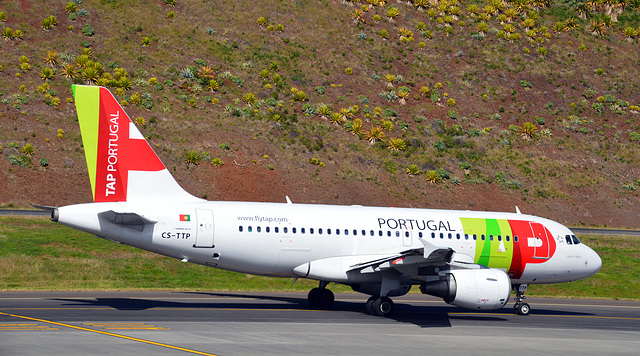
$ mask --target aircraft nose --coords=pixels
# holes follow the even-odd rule
[[[602,265],[602,260],[596,252],[587,246],[583,246],[589,250],[585,254],[584,266],[589,272],[589,277],[597,273],[601,269]]]

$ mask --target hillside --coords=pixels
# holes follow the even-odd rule
[[[0,207],[27,207],[29,203],[61,205],[92,200],[71,90],[73,82],[109,86],[182,186],[194,195],[212,200],[251,200],[284,202],[287,194],[294,202],[514,211],[516,204],[522,211],[574,225],[640,228],[638,189],[640,182],[640,107],[640,9],[638,1],[457,1],[292,1],[101,0],[49,1],[8,0],[0,3],[0,154]]]

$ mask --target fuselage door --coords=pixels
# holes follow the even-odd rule
[[[196,242],[193,247],[206,248],[214,248],[214,226],[213,213],[211,210],[203,209],[196,209],[196,219],[197,227]]]
[[[538,259],[548,259],[550,256],[549,236],[547,234],[547,230],[542,224],[530,222],[530,226],[532,231],[533,237],[528,237],[528,245],[534,247],[534,251],[533,258]]]

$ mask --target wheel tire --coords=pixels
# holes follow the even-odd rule
[[[309,304],[313,307],[318,307],[318,298],[319,292],[322,290],[319,288],[312,288],[308,294],[308,300]]]
[[[523,303],[518,306],[517,313],[520,315],[529,315],[530,311],[530,307],[529,304],[525,303]]]
[[[316,298],[317,306],[321,308],[330,308],[333,304],[335,299],[334,295],[332,291],[327,289],[320,289],[316,296]]]
[[[392,314],[394,310],[394,304],[392,300],[390,298],[386,297],[380,297],[375,300],[373,307],[375,314],[375,315],[382,316],[388,316]]]
[[[372,296],[367,300],[367,301],[365,305],[365,309],[368,315],[376,315],[374,309],[374,304],[376,300],[376,298]]]

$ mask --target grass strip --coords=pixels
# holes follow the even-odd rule
[[[302,279],[292,286],[291,279],[263,277],[225,271],[187,263],[127,246],[113,243],[55,223],[41,217],[0,217],[0,290],[196,290],[219,291],[306,291],[316,286],[318,282]],[[527,294],[531,296],[544,296],[619,299],[640,299],[640,237],[612,235],[582,235],[581,240],[596,251],[603,258],[603,268],[597,275],[582,281],[550,285],[531,285]],[[337,285],[330,288],[335,291],[342,292],[352,290],[346,286]]]

